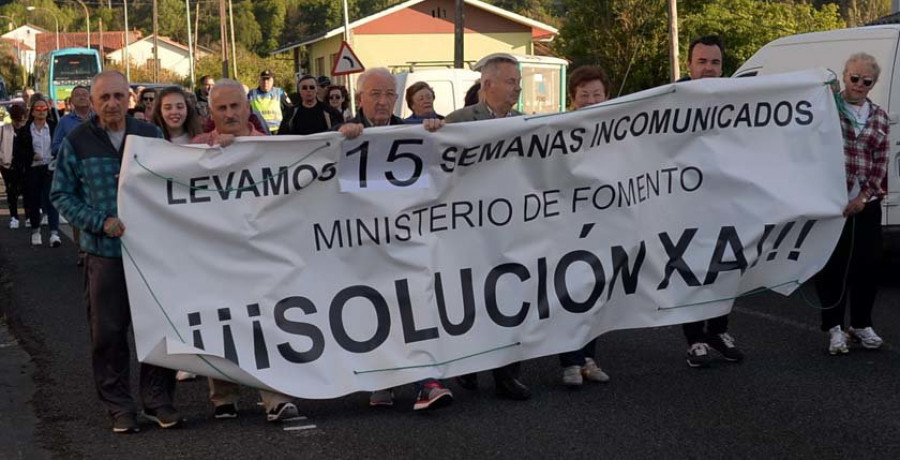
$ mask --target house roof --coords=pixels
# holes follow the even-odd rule
[[[7,43],[14,49],[18,48],[19,49],[25,51],[29,51],[34,50],[30,46],[23,41],[11,38],[1,37],[0,41]]]
[[[21,29],[25,28],[29,28],[35,30],[39,33],[47,33],[48,31],[38,26],[28,23],[18,26],[18,27],[1,35],[4,36],[14,34]]]
[[[177,42],[173,40],[169,37],[162,36],[158,36],[159,41],[181,49],[188,52],[188,46],[184,44]],[[151,34],[146,37],[136,40],[130,43],[129,46],[132,46],[140,42],[148,41],[152,41],[154,36],[155,35]],[[213,51],[208,48],[202,46],[198,46],[197,49],[205,53],[210,53]],[[124,48],[124,43],[119,47],[113,51],[118,51]]]
[[[473,6],[520,24],[536,29],[545,30],[550,37],[558,35],[558,30],[550,25],[534,20],[492,5],[480,0],[463,0],[464,4]],[[307,37],[297,42],[291,43],[273,51],[269,54],[279,54],[303,46],[344,34],[344,26],[336,28]],[[427,0],[408,0],[371,15],[349,23],[350,30],[423,2]]]
[[[59,36],[60,48],[73,47],[86,47],[87,43],[87,32],[61,32]],[[106,31],[105,29],[102,33],[102,39],[104,52],[122,48],[125,42],[125,31]],[[36,53],[42,54],[56,49],[56,34],[46,32],[36,35]],[[91,31],[91,44],[95,46],[100,45],[101,33]],[[138,30],[129,32],[129,41],[133,42],[140,39],[141,34]]]

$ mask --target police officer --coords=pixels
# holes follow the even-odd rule
[[[278,130],[283,118],[285,112],[291,105],[291,101],[287,94],[280,88],[274,87],[273,73],[268,69],[260,73],[259,86],[248,93],[251,108],[262,115],[267,128],[271,134],[275,134]]]

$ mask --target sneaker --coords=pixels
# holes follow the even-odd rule
[[[744,358],[744,354],[736,347],[734,338],[727,333],[723,333],[719,334],[712,334],[706,339],[709,346],[721,354],[726,361],[731,362],[741,362]]]
[[[61,240],[58,234],[56,233],[51,233],[49,240],[50,247],[52,248],[56,248],[60,246],[61,246]]]
[[[580,370],[582,375],[586,380],[599,383],[606,383],[610,381],[610,377],[604,372],[600,368],[592,358],[586,358],[585,363]]]
[[[297,408],[292,402],[283,402],[267,413],[267,421],[271,422],[282,421],[288,421],[299,417],[299,413]]]
[[[690,346],[687,353],[687,363],[690,367],[697,368],[704,368],[708,367],[710,362],[709,351],[709,347],[706,343],[698,342]]]
[[[31,244],[34,246],[38,246],[42,245],[42,238],[40,233],[38,232],[34,232],[31,236]]]
[[[184,371],[178,371],[176,375],[176,381],[189,381],[194,380],[198,377],[197,376],[196,374]]]
[[[40,224],[42,226],[47,226],[48,224],[48,217],[45,213],[42,217]]]
[[[389,407],[393,405],[393,389],[386,389],[384,390],[379,390],[371,393],[369,401],[370,406],[377,407]]]
[[[183,420],[182,416],[175,408],[170,405],[154,409],[144,409],[143,414],[144,418],[156,423],[162,428],[165,429],[179,427]]]
[[[27,219],[24,220],[25,226],[25,228],[31,228],[31,224],[30,219],[25,218]]]
[[[232,403],[228,404],[223,404],[215,407],[214,412],[214,418],[219,419],[230,419],[238,417],[238,410],[236,404]]]
[[[847,354],[849,351],[847,344],[847,338],[844,332],[842,331],[840,326],[835,326],[830,329],[826,333],[828,341],[828,352],[830,355]]]
[[[865,349],[878,349],[883,345],[883,341],[875,332],[872,327],[868,327],[860,329],[855,329],[851,326],[847,331],[852,341],[856,343],[860,343]]]
[[[113,433],[128,434],[136,433],[140,431],[135,415],[131,413],[124,413],[115,417],[113,423]]]
[[[413,408],[415,410],[422,410],[435,409],[448,406],[453,402],[453,396],[451,391],[443,386],[440,382],[432,381],[424,385],[418,393],[416,401]]]
[[[18,229],[20,225],[19,221],[16,217],[11,217],[9,223],[9,228],[12,229]]]
[[[564,367],[563,374],[563,384],[567,387],[572,388],[576,388],[580,387],[583,383],[583,378],[581,370],[581,366],[575,365]]]

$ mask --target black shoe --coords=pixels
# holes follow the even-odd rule
[[[153,422],[157,423],[161,428],[166,429],[179,427],[182,423],[183,419],[179,412],[172,406],[163,406],[156,409],[145,409],[143,413],[144,417]]]
[[[736,346],[735,343],[734,338],[727,333],[723,333],[719,334],[710,334],[707,338],[707,344],[721,354],[726,361],[733,362],[739,362],[743,360],[745,356]]]
[[[513,400],[522,401],[530,399],[531,395],[529,388],[514,378],[509,378],[499,380],[495,382],[497,396],[503,398]]]
[[[114,417],[113,428],[113,432],[120,434],[127,434],[138,433],[140,430],[134,413],[124,413]]]
[[[223,419],[238,418],[238,412],[236,404],[221,404],[223,405],[216,406],[214,412],[214,418],[219,419]]]
[[[476,373],[467,374],[458,376],[456,378],[457,383],[463,388],[467,390],[476,390],[478,387],[478,379]]]

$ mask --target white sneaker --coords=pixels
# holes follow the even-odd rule
[[[566,386],[571,388],[580,387],[583,383],[582,369],[581,366],[575,365],[564,367],[563,378],[563,384]]]
[[[592,358],[586,358],[586,362],[581,368],[581,373],[584,378],[589,381],[601,383],[607,383],[610,379],[609,375],[602,371],[600,368]]]
[[[31,236],[31,244],[34,246],[38,246],[42,245],[42,238],[40,233],[38,232],[34,232]]]
[[[31,228],[31,224],[30,219],[26,217],[24,220],[25,228]]]
[[[827,331],[828,345],[828,353],[831,355],[846,354],[850,351],[847,346],[847,337],[843,331],[842,331],[840,326],[835,326]]]
[[[9,223],[9,228],[12,229],[18,229],[20,225],[19,221],[16,217],[11,217]]]
[[[860,343],[865,349],[878,349],[883,345],[883,341],[875,332],[872,327],[868,327],[860,329],[855,329],[851,327],[848,329],[848,333],[852,341]]]
[[[43,226],[47,226],[48,224],[48,217],[45,213],[42,217],[41,222],[40,224]]]
[[[58,234],[54,232],[50,234],[49,240],[49,244],[51,248],[56,248],[60,246],[61,246],[61,240]]]

